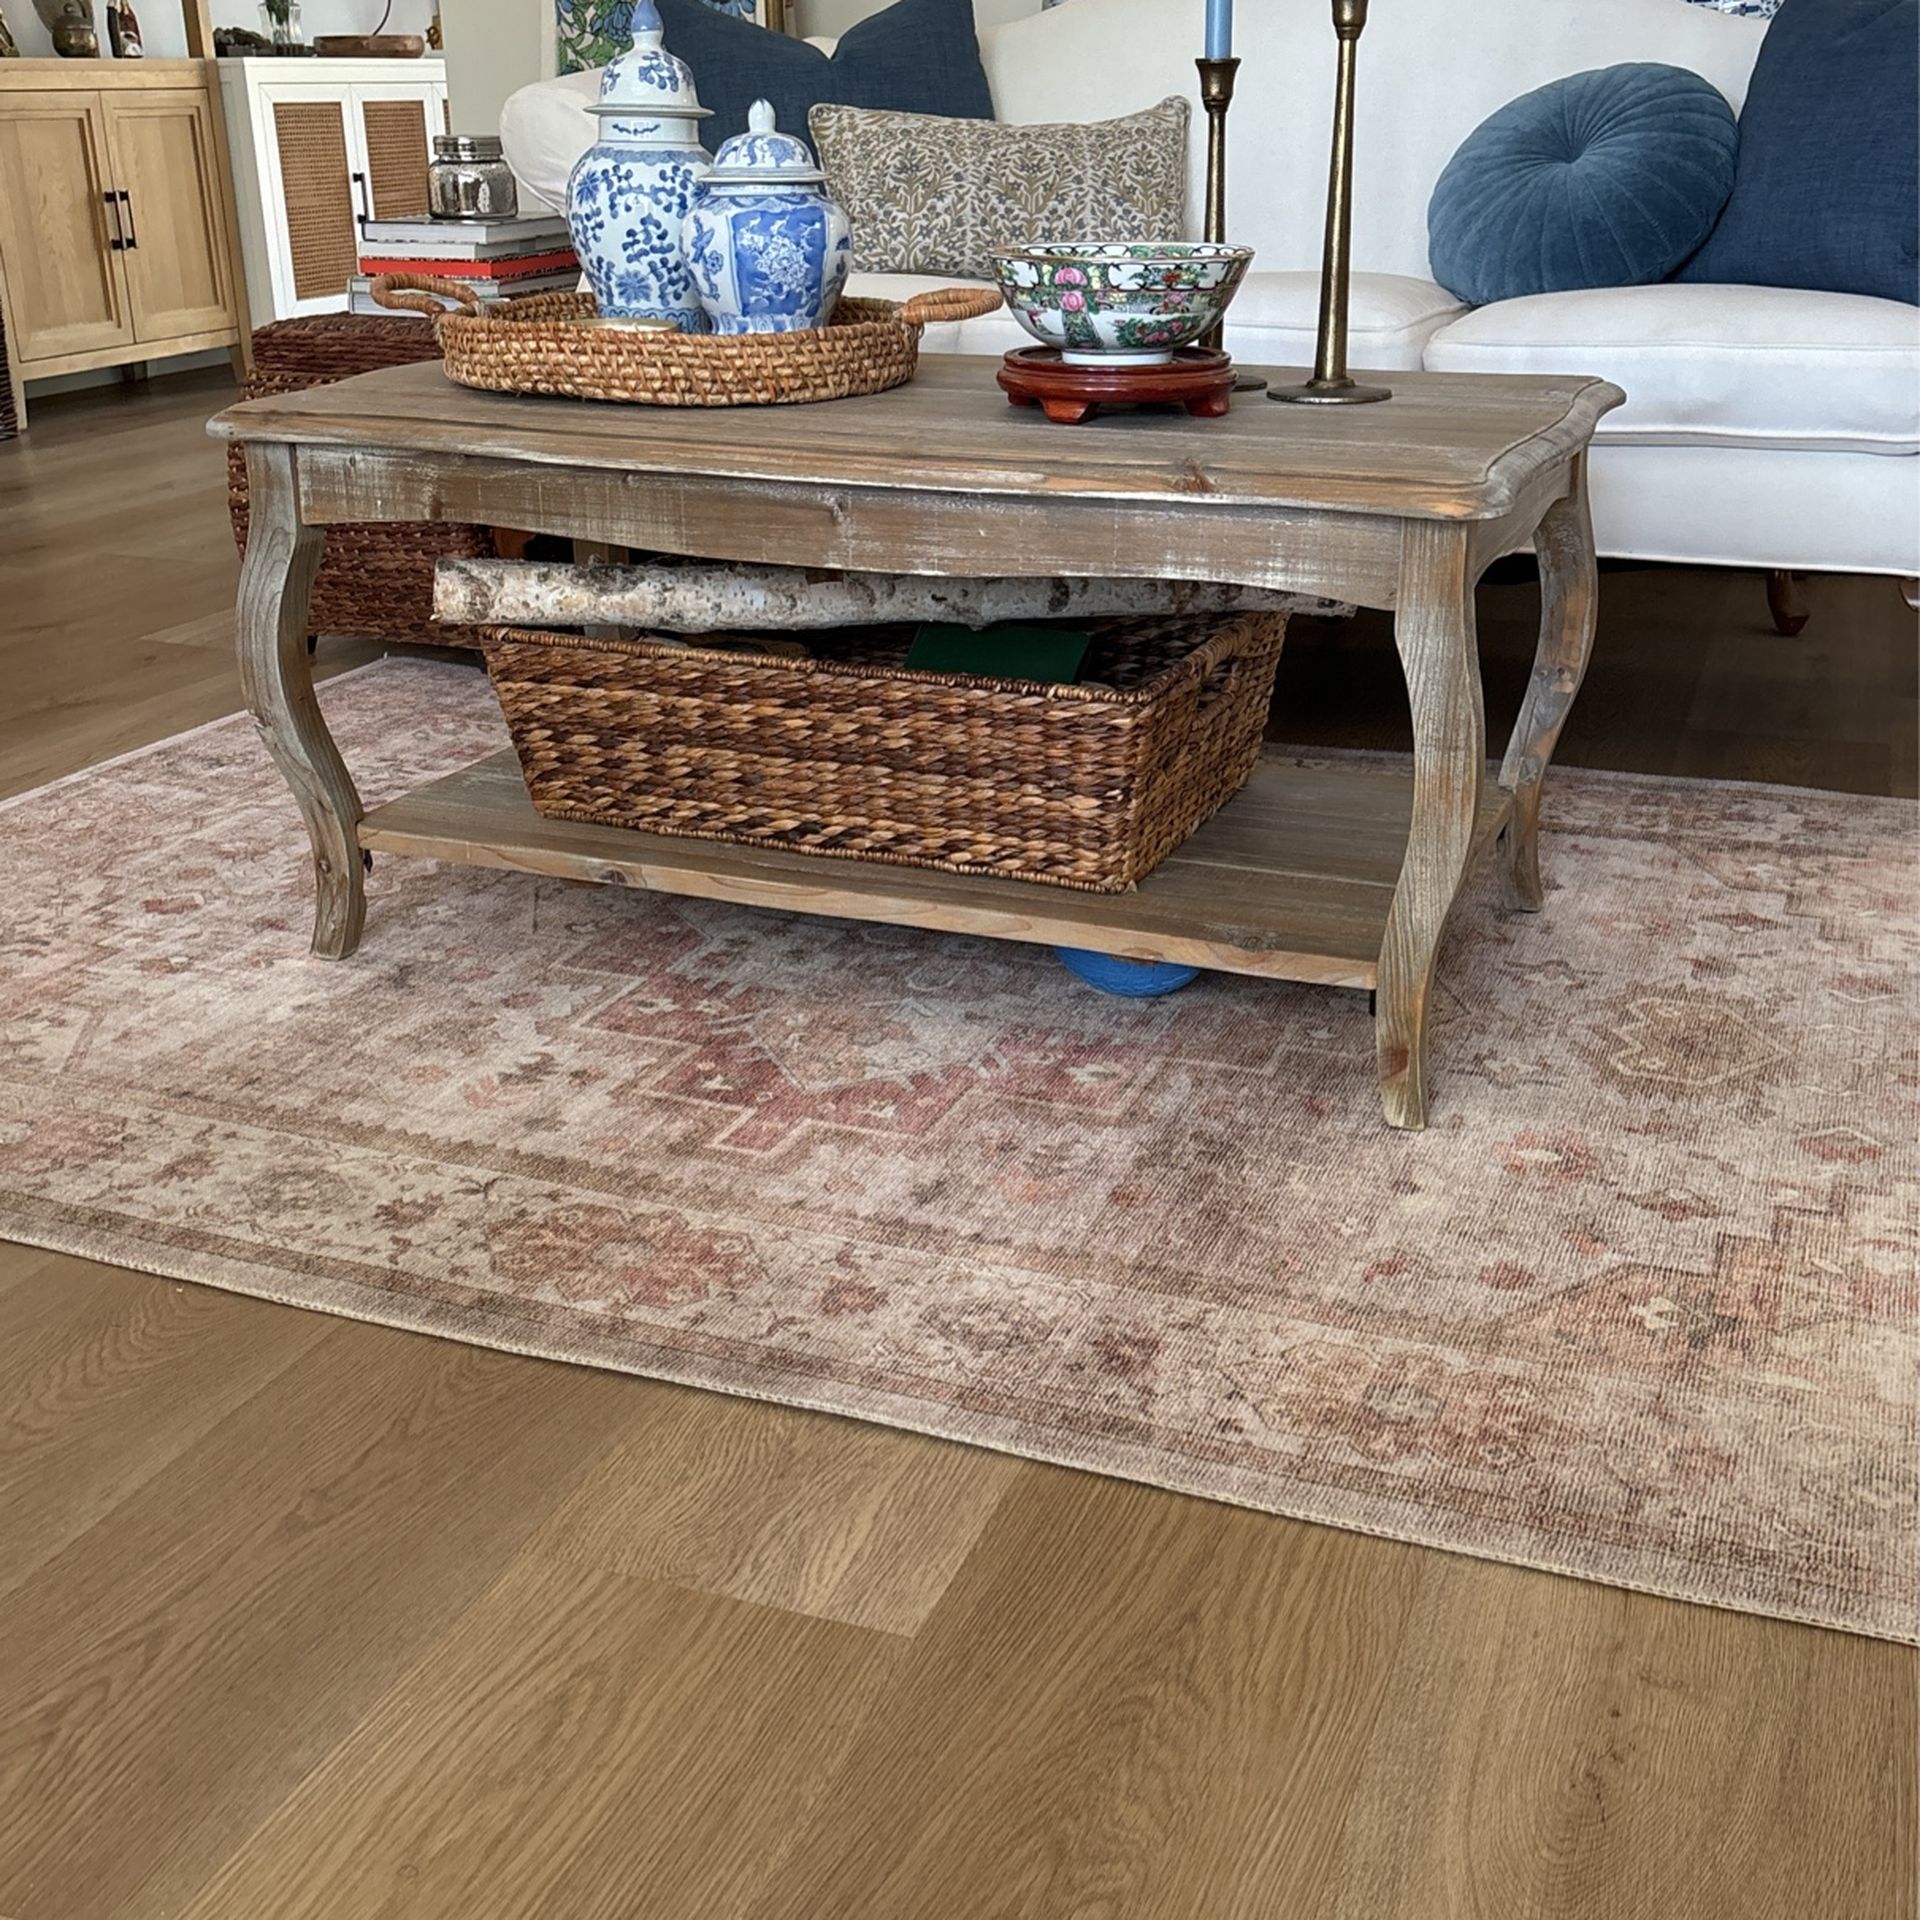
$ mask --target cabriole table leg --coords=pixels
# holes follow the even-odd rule
[[[364,919],[364,864],[356,830],[364,809],[315,699],[308,654],[308,608],[322,553],[324,533],[300,520],[294,448],[257,442],[246,447],[250,506],[248,543],[239,583],[236,638],[243,695],[263,741],[301,809],[311,845],[317,891],[312,952],[325,958],[342,958],[355,951]]]
[[[1508,905],[1524,911],[1539,911],[1544,897],[1538,862],[1538,837],[1541,788],[1559,737],[1588,665],[1597,620],[1597,565],[1583,453],[1572,462],[1569,492],[1549,509],[1535,535],[1542,599],[1539,640],[1530,682],[1503,761],[1499,783],[1514,794],[1512,815],[1501,837],[1502,871]]]
[[[1426,1040],[1433,971],[1442,933],[1471,858],[1484,773],[1485,731],[1467,530],[1457,522],[1409,521],[1405,530],[1394,634],[1408,689],[1414,740],[1413,802],[1408,844],[1387,919],[1378,966],[1375,1021],[1380,1090],[1385,1118],[1394,1127],[1417,1130],[1427,1125]]]

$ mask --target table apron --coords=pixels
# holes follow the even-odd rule
[[[1135,577],[1204,580],[1316,594],[1386,610],[1397,603],[1404,519],[1321,509],[1035,495],[1027,498],[637,473],[536,464],[477,456],[430,456],[308,445],[297,448],[298,504],[305,524],[444,521],[490,525],[722,560],[938,575]],[[1507,530],[1512,515],[1499,522],[1466,524]]]

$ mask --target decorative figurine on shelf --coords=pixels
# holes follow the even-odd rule
[[[4,14],[0,12],[0,59],[20,57],[18,45],[5,19]]]
[[[64,58],[97,58],[100,52],[89,0],[35,0],[35,10],[48,30],[55,53]]]
[[[844,210],[825,193],[825,176],[804,141],[776,130],[774,107],[762,98],[750,107],[748,131],[725,142],[695,193],[684,231],[684,253],[698,297],[717,334],[796,331],[826,325],[845,285],[851,265],[851,228]]]
[[[106,14],[109,43],[114,59],[139,59],[145,56],[139,23],[129,0],[108,0]]]
[[[691,333],[708,327],[683,254],[681,238],[696,182],[709,166],[694,129],[709,111],[700,105],[689,68],[664,50],[662,25],[654,0],[639,0],[633,11],[633,46],[604,69],[599,100],[589,109],[600,121],[599,139],[578,161],[569,180],[567,210],[571,237],[603,319],[664,321]]]
[[[69,58],[94,59],[100,56],[99,41],[88,0],[66,0],[51,30],[52,43],[57,56]]]

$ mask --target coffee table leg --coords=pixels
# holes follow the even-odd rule
[[[1597,565],[1583,454],[1572,463],[1570,491],[1549,510],[1535,535],[1542,594],[1540,636],[1531,679],[1502,764],[1500,783],[1514,794],[1513,812],[1501,840],[1502,866],[1508,904],[1523,911],[1539,911],[1544,897],[1538,862],[1538,833],[1541,786],[1589,659],[1597,618]]]
[[[248,545],[240,576],[237,615],[237,645],[243,695],[264,743],[299,804],[310,839],[316,884],[316,914],[312,951],[335,959],[351,954],[359,942],[364,916],[364,865],[357,835],[362,805],[315,698],[307,648],[307,613],[324,543],[323,532],[300,521],[294,451],[287,446],[251,444],[246,449],[250,504]]]
[[[1396,1128],[1419,1129],[1427,1124],[1426,1033],[1435,960],[1444,928],[1470,861],[1484,773],[1485,731],[1467,530],[1457,523],[1408,522],[1404,537],[1395,632],[1409,696],[1414,738],[1414,789],[1409,840],[1388,916],[1376,978],[1376,1047],[1384,1117]]]

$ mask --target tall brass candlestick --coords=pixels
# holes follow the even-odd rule
[[[1338,43],[1338,65],[1315,369],[1311,380],[1301,385],[1272,388],[1268,397],[1274,401],[1307,404],[1356,404],[1390,399],[1391,389],[1356,383],[1347,371],[1355,72],[1358,42],[1367,20],[1368,0],[1332,0],[1332,15]]]
[[[1227,175],[1227,116],[1233,97],[1239,58],[1200,58],[1196,62],[1200,77],[1201,100],[1208,119],[1206,187],[1203,238],[1212,244],[1226,243]],[[1200,345],[1213,351],[1222,348],[1223,324],[1217,323],[1201,338]]]
[[[1227,116],[1233,97],[1239,58],[1197,58],[1202,103],[1208,118],[1207,163],[1203,239],[1214,244],[1227,244]],[[1203,348],[1220,352],[1224,347],[1224,322],[1218,322],[1197,343]],[[1243,372],[1236,377],[1236,391],[1258,391],[1267,384],[1263,378]]]

